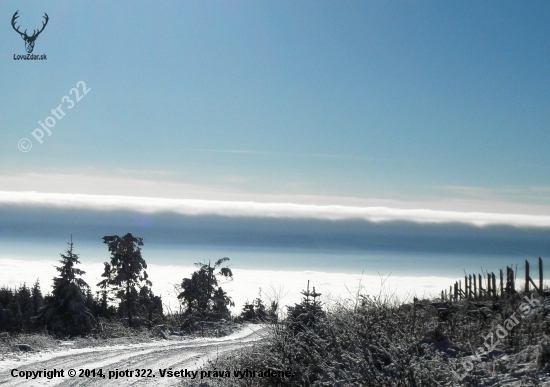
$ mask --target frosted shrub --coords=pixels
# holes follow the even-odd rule
[[[243,386],[478,386],[506,385],[503,381],[512,382],[516,385],[550,385],[550,345],[544,339],[550,302],[545,300],[522,319],[521,323],[510,329],[496,347],[477,356],[480,347],[485,348],[484,339],[508,319],[521,303],[521,297],[501,300],[497,303],[491,300],[446,303],[415,300],[413,304],[401,303],[391,298],[359,296],[355,299],[333,303],[329,306],[320,304],[316,291],[308,288],[301,303],[288,308],[287,319],[270,325],[268,338],[254,347],[243,349],[229,357],[217,359],[208,366],[220,369],[259,369],[291,370],[291,378],[231,379],[230,385]],[[214,381],[210,386],[225,385]]]

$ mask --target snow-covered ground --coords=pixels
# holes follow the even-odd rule
[[[179,336],[172,336],[168,339],[148,343],[73,349],[63,349],[55,351],[23,352],[18,357],[0,361],[0,386],[128,386],[132,385],[169,386],[177,385],[183,377],[168,377],[168,372],[161,376],[164,370],[179,371],[195,371],[204,365],[208,359],[214,359],[219,354],[253,344],[262,339],[266,328],[262,325],[245,325],[244,328],[228,336],[217,338],[197,338],[191,339]],[[63,370],[63,377],[48,378],[43,376],[28,380],[23,376],[12,377],[12,372],[18,375],[23,371],[50,371],[55,370]],[[105,377],[79,377],[80,369],[96,370],[96,373],[101,369]],[[133,371],[131,376],[124,375],[115,379],[115,371],[128,371]],[[67,374],[71,369],[76,371],[76,377],[71,377]],[[200,372],[195,377],[200,380]]]

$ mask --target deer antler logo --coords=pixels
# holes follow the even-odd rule
[[[25,32],[21,32],[16,25],[16,20],[19,16],[17,10],[12,18],[11,24],[14,30],[19,33],[25,42],[25,46],[27,53],[32,53],[33,49],[34,49],[35,41],[42,31],[43,31],[47,24],[49,19],[48,15],[45,13],[44,19],[45,19],[42,26],[40,30],[34,30],[31,36],[27,35],[27,29]]]

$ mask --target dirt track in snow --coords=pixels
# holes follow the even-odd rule
[[[180,370],[195,370],[203,365],[210,358],[214,358],[218,354],[251,345],[262,338],[265,333],[265,327],[258,325],[248,325],[240,331],[222,338],[176,339],[165,340],[152,343],[73,349],[54,352],[34,353],[22,356],[16,360],[10,360],[0,361],[0,386],[142,386],[175,386],[183,379],[175,377],[161,377],[159,370],[171,367],[173,371]],[[64,370],[64,377],[27,379],[23,377],[14,377],[10,375],[14,368],[23,371]],[[102,369],[106,378],[98,377],[94,378],[78,377],[79,369]],[[109,380],[109,371],[134,370],[133,377],[121,377]],[[151,369],[155,377],[136,377],[136,369]],[[77,371],[77,377],[69,377],[67,374],[70,368]]]

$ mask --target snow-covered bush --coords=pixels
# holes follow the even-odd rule
[[[390,297],[372,297],[360,295],[356,299],[321,305],[315,292],[307,289],[301,303],[288,308],[287,318],[269,326],[269,334],[259,344],[214,360],[204,369],[257,370],[271,369],[291,372],[291,377],[250,378],[221,381],[209,380],[208,386],[424,386],[550,385],[550,347],[543,342],[548,325],[547,317],[550,313],[550,301],[541,297],[540,304],[528,311],[514,327],[510,322],[514,312],[521,308],[523,296],[497,300],[467,300],[451,303],[426,300],[409,303],[398,302]],[[502,337],[491,350],[487,350],[486,340],[500,325],[509,327],[505,335],[501,330],[495,338]]]

